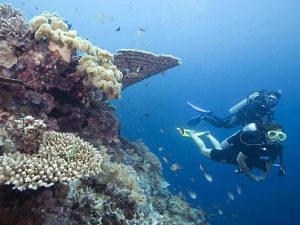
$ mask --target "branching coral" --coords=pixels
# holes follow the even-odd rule
[[[103,160],[102,167],[102,172],[97,176],[98,182],[106,184],[108,189],[109,189],[116,194],[122,194],[128,193],[129,201],[138,204],[145,204],[146,200],[146,197],[141,188],[137,180],[138,177],[136,172],[134,171],[132,167],[123,164],[119,164],[113,163],[106,159],[107,160]]]
[[[12,6],[8,4],[4,4],[0,5],[0,39],[5,40],[9,40],[15,45],[19,45],[28,32],[29,30],[25,21],[25,19],[22,15],[20,11],[16,9]]]
[[[35,189],[43,186],[48,187],[53,185],[57,182],[62,182],[94,174],[99,173],[101,169],[100,167],[102,160],[101,154],[93,147],[89,143],[85,142],[71,133],[60,133],[51,131],[43,133],[42,142],[37,153],[35,154],[25,154],[18,151],[14,153],[4,153],[0,158],[0,183],[11,184],[18,190]]]

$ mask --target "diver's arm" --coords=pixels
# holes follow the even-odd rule
[[[263,171],[261,176],[260,179],[260,180],[264,180],[268,174],[273,165],[274,161],[275,160],[269,160],[267,161],[266,162],[266,171],[265,172]]]
[[[251,179],[252,180],[257,181],[261,180],[259,178],[252,174],[250,172],[249,168],[247,166],[246,161],[245,161],[248,157],[241,152],[240,151],[237,157],[237,162],[239,166],[245,175]]]

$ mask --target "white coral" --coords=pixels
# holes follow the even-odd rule
[[[17,189],[21,191],[28,189],[36,189],[43,186],[48,187],[53,185],[57,182],[65,182],[74,179],[98,173],[101,171],[100,167],[102,160],[102,156],[93,146],[70,133],[62,133],[52,131],[44,133],[38,153],[30,155],[18,152],[12,153],[6,153],[2,156],[0,156],[0,182],[9,185],[13,185],[13,189]]]

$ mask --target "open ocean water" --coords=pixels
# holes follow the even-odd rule
[[[113,101],[122,124],[122,135],[131,140],[142,139],[151,150],[160,158],[166,180],[171,184],[169,188],[175,193],[181,192],[193,206],[203,208],[210,217],[211,225],[296,225],[300,224],[300,177],[299,150],[298,144],[300,127],[299,113],[300,109],[300,2],[296,0],[247,0],[243,1],[233,0],[222,1],[218,0],[124,0],[46,1],[28,0],[26,1],[0,1],[10,3],[22,10],[27,19],[46,11],[57,12],[78,30],[79,35],[90,40],[93,44],[113,52],[121,48],[131,48],[144,50],[160,54],[168,54],[178,57],[183,61],[181,66],[168,70],[164,75],[158,75],[135,85],[123,91],[121,99]],[[266,180],[262,182],[252,182],[242,175],[235,175],[233,166],[211,161],[202,156],[192,141],[181,137],[175,128],[178,126],[187,127],[187,121],[197,114],[187,106],[186,100],[213,111],[216,115],[228,116],[228,109],[252,92],[262,90],[282,90],[282,97],[276,109],[276,122],[282,124],[287,134],[284,153],[286,169],[286,176],[277,177],[277,168],[273,168]],[[238,129],[216,129],[203,121],[194,129],[199,130],[210,130],[220,141],[233,133]],[[213,178],[213,182],[209,182],[203,177],[199,168],[200,162]],[[184,167],[175,174],[169,168],[171,163],[178,163]],[[197,198],[192,200],[189,196],[188,191],[197,193]],[[228,201],[228,191],[235,195],[235,199]],[[162,157],[167,157],[169,165],[164,162]],[[237,194],[237,187],[241,188],[241,195]],[[223,215],[219,215],[218,209],[222,209]]]

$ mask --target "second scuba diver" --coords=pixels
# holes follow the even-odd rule
[[[280,99],[281,95],[281,90],[277,91],[269,91],[263,90],[258,92],[254,92],[234,106],[229,109],[230,114],[227,118],[222,119],[213,114],[211,111],[203,109],[188,102],[186,103],[190,106],[200,114],[188,122],[188,126],[194,126],[200,122],[200,121],[204,120],[216,127],[232,128],[239,125],[244,126],[247,124],[254,122],[266,122],[271,123],[274,119],[274,110]]]
[[[192,130],[188,130],[181,128],[177,128],[182,136],[191,137],[197,145],[201,153],[212,160],[226,163],[236,165],[240,168],[237,170],[242,172],[252,180],[257,181],[264,180],[269,172],[276,158],[279,157],[280,161],[278,175],[282,177],[285,173],[283,162],[283,155],[282,157],[283,147],[282,142],[287,138],[282,127],[279,125],[269,123],[265,124],[261,123],[250,123],[241,130],[223,141],[222,144],[208,132],[196,132]],[[215,148],[208,148],[200,137],[202,136],[206,137],[212,144]],[[261,176],[256,176],[250,172],[254,167],[262,171]]]

